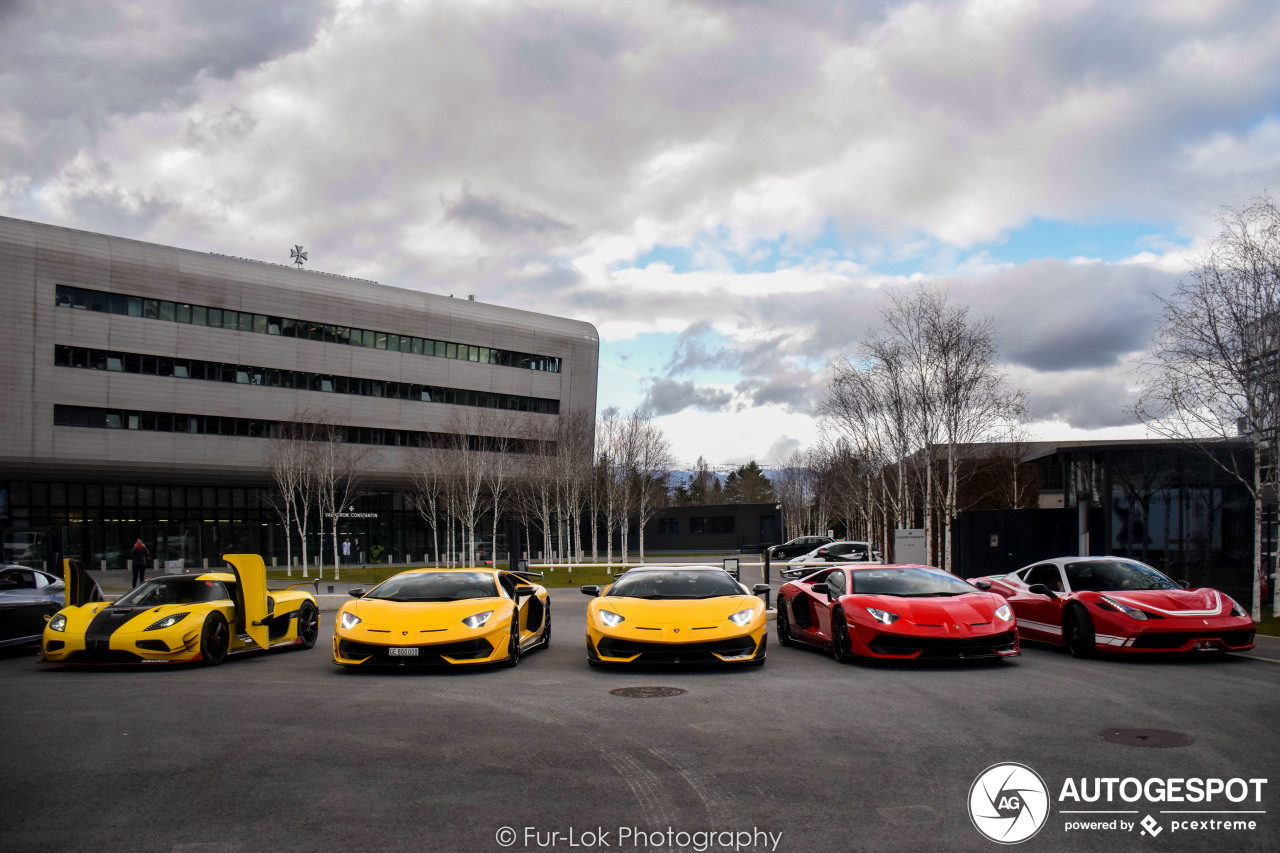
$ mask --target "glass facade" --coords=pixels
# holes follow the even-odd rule
[[[54,345],[54,362],[56,366],[269,387],[468,406],[559,415],[559,400],[445,387],[217,362],[62,345]]]
[[[141,538],[150,551],[157,573],[169,567],[200,568],[206,558],[211,566],[219,565],[223,553],[258,553],[271,565],[273,556],[282,569],[286,563],[286,534],[279,515],[270,502],[271,488],[244,486],[217,486],[138,482],[50,482],[14,480],[1,490],[9,496],[9,525],[15,528],[59,527],[67,529],[67,554],[91,568],[122,569],[135,540]],[[431,547],[431,530],[401,492],[376,492],[356,499],[354,517],[339,520],[339,538],[357,539],[366,562],[406,559],[421,560]],[[313,511],[307,546],[313,567],[318,546],[324,543],[324,565],[333,565],[332,539],[327,528],[323,539],[317,525],[318,511]],[[291,531],[294,559],[299,560],[300,544],[297,531]]]
[[[56,285],[56,307],[77,309],[245,332],[251,332],[328,343],[356,346],[555,373],[561,372],[561,358],[417,337],[410,334],[370,330],[228,309],[140,297],[66,285]]]

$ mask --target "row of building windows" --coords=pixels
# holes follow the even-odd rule
[[[59,307],[75,308],[99,312],[309,340],[557,373],[561,372],[561,358],[417,337],[412,335],[370,330],[157,299],[140,297],[57,284],[55,304]]]
[[[279,438],[285,435],[305,432],[296,428],[301,425],[272,420],[65,405],[57,404],[54,408],[54,426],[61,426],[260,438]],[[338,425],[334,427],[341,441],[353,444],[402,447],[429,447],[450,448],[454,446],[454,437],[444,433]],[[467,448],[473,450],[493,450],[500,446],[504,452],[527,453],[553,449],[548,445],[525,439],[496,439],[491,436],[470,435],[466,437]]]
[[[547,414],[559,415],[559,400],[417,384],[179,358],[61,345],[55,345],[54,362],[58,366],[253,385],[268,387],[326,392]]]

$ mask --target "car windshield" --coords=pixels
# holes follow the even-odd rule
[[[366,594],[365,598],[399,601],[451,601],[498,597],[497,585],[493,574],[478,572],[447,572],[423,572],[398,575],[389,579]]]
[[[1136,561],[1120,560],[1091,560],[1070,563],[1065,566],[1066,574],[1070,587],[1074,591],[1105,591],[1164,590],[1179,589],[1178,585],[1156,569]]]
[[[215,580],[156,578],[147,581],[114,602],[114,606],[140,606],[147,607],[171,604],[192,604],[231,599],[227,588],[223,582]]]
[[[611,597],[621,597],[651,599],[702,599],[745,594],[740,585],[726,572],[718,570],[633,571],[618,580],[606,594]]]
[[[955,576],[936,570],[925,568],[886,568],[871,570],[850,571],[851,584],[850,594],[864,594],[912,597],[939,596],[954,596],[978,592],[975,588]]]

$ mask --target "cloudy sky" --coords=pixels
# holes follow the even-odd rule
[[[1134,383],[1131,361],[1148,343],[1159,303],[1215,230],[1216,211],[1280,187],[1280,7],[1269,1],[845,2],[802,0],[547,2],[218,2],[0,2],[0,214],[190,248],[288,263],[291,246],[305,244],[317,269],[592,321],[601,333],[600,406],[651,404],[682,459],[771,462],[814,439],[824,366],[862,338],[891,291],[929,280],[995,322],[1010,375],[1031,393],[1037,438],[1141,436],[1123,414]]]

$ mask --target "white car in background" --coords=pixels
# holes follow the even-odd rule
[[[791,559],[781,571],[782,577],[789,578],[803,577],[816,571],[826,564],[837,563],[881,563],[881,555],[873,549],[870,542],[851,540],[842,540],[825,544],[801,556]]]

